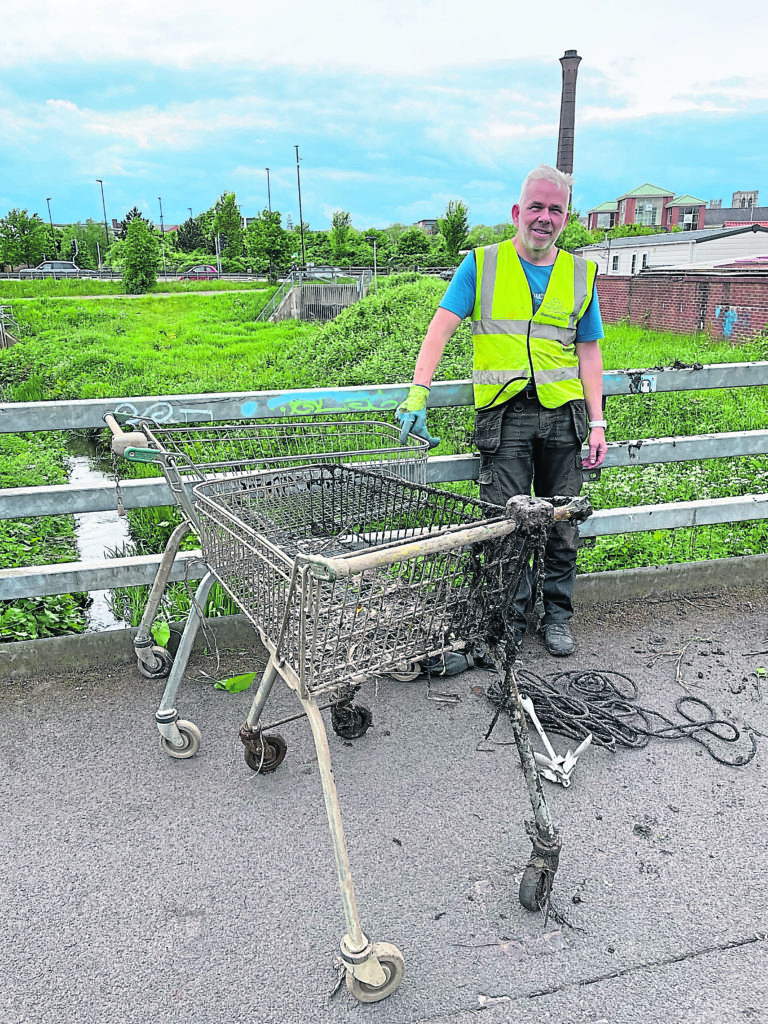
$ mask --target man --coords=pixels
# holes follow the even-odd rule
[[[474,342],[473,382],[476,413],[475,440],[481,456],[479,482],[481,499],[503,506],[512,495],[534,492],[537,496],[576,495],[581,491],[581,445],[588,435],[589,453],[582,465],[590,470],[601,466],[606,453],[602,399],[602,358],[599,344],[603,333],[595,285],[596,265],[554,247],[567,222],[572,177],[542,163],[527,176],[511,213],[518,234],[511,240],[472,251],[463,261],[442,299],[421,347],[408,397],[395,413],[403,428],[427,437],[426,406],[433,375],[446,345],[465,316],[471,317]],[[542,629],[547,650],[553,656],[568,656],[576,649],[570,627],[579,528],[568,523],[556,523],[545,550]],[[529,573],[516,598],[513,642],[519,646],[525,633],[532,581]]]

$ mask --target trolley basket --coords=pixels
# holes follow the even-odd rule
[[[512,578],[520,566],[510,552],[517,523],[499,508],[470,498],[349,467],[317,466],[279,470],[202,483],[194,487],[204,559],[208,567],[258,630],[267,648],[279,654],[301,695],[324,693],[450,647],[458,639],[466,643],[486,636],[500,603],[509,602]]]

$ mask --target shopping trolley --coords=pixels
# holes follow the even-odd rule
[[[374,1003],[397,989],[404,972],[404,957],[393,944],[371,942],[361,929],[319,698],[344,698],[347,688],[402,662],[442,653],[458,638],[481,645],[502,669],[515,738],[537,826],[532,853],[520,887],[522,905],[536,910],[548,896],[560,853],[560,840],[548,812],[514,678],[515,649],[511,637],[512,602],[530,556],[543,548],[554,518],[578,521],[589,514],[588,502],[575,498],[560,507],[546,500],[516,497],[503,509],[470,498],[351,467],[325,465],[254,473],[200,483],[193,488],[203,555],[211,578],[217,579],[257,629],[270,656],[240,735],[250,755],[249,765],[261,773],[275,770],[285,757],[287,744],[275,728],[306,715],[313,734],[347,928],[340,945],[348,988],[359,1001]],[[303,713],[264,726],[260,720],[278,675],[297,694]]]
[[[172,653],[154,641],[152,630],[181,543],[190,530],[198,531],[191,484],[260,468],[336,463],[359,464],[375,472],[384,472],[413,483],[425,483],[428,442],[412,436],[401,442],[400,430],[391,424],[366,420],[315,421],[305,418],[298,422],[249,421],[215,425],[161,424],[149,419],[139,419],[136,429],[124,432],[114,413],[103,417],[112,432],[112,452],[131,463],[155,464],[161,470],[183,519],[169,537],[133,641],[139,672],[149,679],[169,678],[158,712],[158,724],[173,707],[190,650],[183,649],[180,666],[175,671]],[[354,730],[353,712],[342,704],[336,714],[339,727]],[[196,594],[189,615],[198,619],[211,586]],[[190,744],[182,747],[163,745],[172,756],[190,756]],[[193,729],[189,743],[199,745],[199,730]],[[122,505],[117,472],[119,509]]]

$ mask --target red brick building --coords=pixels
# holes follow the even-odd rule
[[[706,202],[686,194],[675,195],[674,192],[646,183],[618,197],[615,201],[605,203],[587,212],[587,226],[589,230],[609,229],[616,226],[636,224],[646,226],[658,226],[660,230],[669,230],[672,226],[688,230],[700,230],[705,224]]]

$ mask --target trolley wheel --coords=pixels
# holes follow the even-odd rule
[[[386,976],[385,982],[379,987],[374,987],[355,978],[351,972],[347,973],[346,981],[348,990],[359,1001],[365,1003],[373,1003],[384,999],[397,989],[403,979],[405,968],[404,958],[396,946],[390,943],[373,943],[373,950]]]
[[[173,664],[173,657],[167,649],[158,646],[154,646],[149,650],[153,657],[153,662],[149,665],[139,660],[138,665],[139,672],[145,677],[151,679],[165,678],[169,675]]]
[[[546,904],[551,888],[552,872],[546,868],[528,865],[524,871],[519,888],[519,900],[524,909],[533,912],[538,912]]]
[[[161,746],[165,753],[176,759],[187,759],[193,757],[201,745],[202,735],[199,729],[194,723],[184,720],[176,720],[176,725],[184,740],[184,746],[178,747],[171,744],[165,737],[161,735]]]
[[[371,711],[363,705],[343,704],[332,705],[331,714],[331,721],[334,732],[341,737],[347,739],[354,739],[364,735],[373,723],[373,717]]]
[[[283,761],[287,751],[287,744],[284,738],[278,733],[262,734],[262,745],[255,750],[246,745],[244,752],[245,761],[249,768],[261,775],[275,771]]]
[[[399,682],[409,682],[414,680],[420,676],[422,671],[421,663],[417,661],[411,662],[401,662],[392,670],[387,673],[390,677]]]

